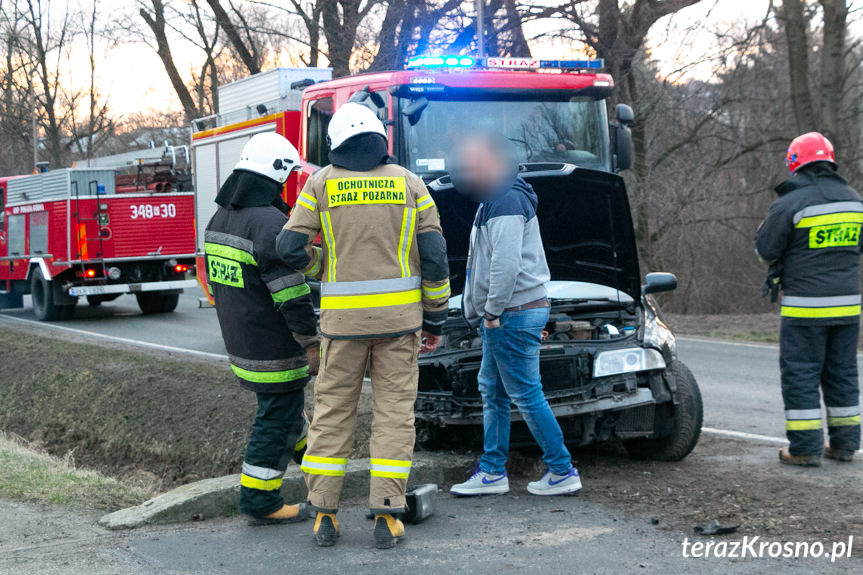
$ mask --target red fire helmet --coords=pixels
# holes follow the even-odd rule
[[[790,144],[786,154],[785,163],[792,175],[801,167],[810,163],[818,161],[827,161],[836,166],[834,148],[831,142],[824,136],[817,132],[810,132],[797,137]]]

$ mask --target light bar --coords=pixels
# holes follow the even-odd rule
[[[476,62],[474,58],[467,56],[458,56],[452,55],[450,56],[417,56],[411,57],[408,61],[408,68],[466,68],[474,66]]]
[[[440,56],[432,55],[410,57],[407,68],[439,68],[462,69],[478,67],[494,69],[528,69],[589,70],[597,71],[604,68],[604,60],[600,59],[570,60],[543,60],[535,58],[516,58],[508,57],[504,58],[492,57],[479,60],[469,56],[446,55]]]
[[[604,60],[600,59],[582,60],[543,60],[532,58],[487,58],[484,65],[489,68],[522,69],[552,69],[575,70],[599,70],[604,68]]]

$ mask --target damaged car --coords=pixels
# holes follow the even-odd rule
[[[633,458],[678,461],[691,452],[698,440],[702,426],[703,408],[699,388],[690,370],[678,359],[674,337],[663,320],[653,294],[675,290],[678,280],[670,273],[648,273],[642,285],[631,213],[623,178],[610,172],[581,168],[569,163],[522,163],[521,175],[535,190],[539,199],[537,214],[551,276],[549,285],[550,313],[540,353],[540,370],[544,392],[569,444],[577,446],[618,438]],[[477,205],[456,190],[447,175],[428,183],[439,211],[449,254],[453,297],[441,344],[436,351],[419,357],[419,393],[415,411],[419,446],[481,444],[483,411],[477,379],[482,356],[480,334],[465,322],[460,307],[471,228]],[[530,445],[534,442],[517,409],[513,408],[512,445]]]

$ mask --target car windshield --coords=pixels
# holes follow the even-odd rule
[[[506,97],[498,99],[431,100],[412,117],[403,115],[402,120],[406,167],[419,174],[439,175],[447,170],[452,146],[465,134],[477,130],[493,130],[501,132],[514,143],[521,162],[564,162],[595,169],[608,169],[605,102],[587,97],[542,100]],[[406,98],[402,102],[402,111],[417,102]]]

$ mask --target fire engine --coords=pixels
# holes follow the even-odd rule
[[[89,161],[90,166],[59,169],[32,175],[0,178],[0,308],[22,307],[23,294],[31,294],[35,315],[41,320],[64,320],[72,317],[78,298],[85,297],[91,305],[98,305],[127,293],[135,294],[140,308],[144,314],[174,311],[182,289],[197,286],[195,279],[186,279],[186,273],[194,264],[194,200],[185,149],[166,146],[165,150],[126,154]]]
[[[374,109],[389,130],[390,152],[396,161],[430,182],[447,175],[447,157],[453,141],[464,131],[483,129],[500,130],[515,143],[523,163],[535,167],[565,164],[614,173],[630,167],[632,142],[628,125],[633,119],[631,108],[623,104],[616,106],[617,121],[608,121],[606,100],[614,89],[611,76],[602,72],[602,60],[545,60],[530,58],[475,58],[468,56],[421,56],[410,59],[406,70],[364,74],[332,80],[330,68],[276,69],[219,87],[219,114],[193,121],[192,149],[196,195],[197,233],[197,279],[206,288],[206,268],[203,264],[203,231],[216,208],[214,199],[222,182],[229,176],[245,142],[256,133],[274,130],[295,144],[304,163],[302,170],[287,181],[284,194],[285,201],[292,206],[304,182],[317,169],[328,164],[327,126],[334,111],[353,97]]]

